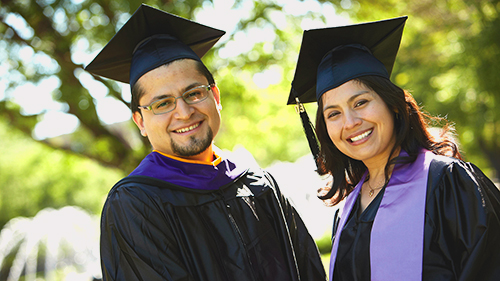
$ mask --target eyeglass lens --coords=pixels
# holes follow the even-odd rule
[[[176,106],[176,99],[181,98],[188,104],[194,104],[202,101],[208,97],[208,92],[209,86],[199,86],[187,91],[181,96],[176,98],[174,97],[168,97],[164,99],[158,100],[151,105],[154,114],[165,113],[174,110]]]

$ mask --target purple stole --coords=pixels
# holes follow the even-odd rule
[[[246,171],[242,165],[238,166],[228,158],[223,158],[215,155],[215,159],[212,163],[207,163],[196,161],[187,160],[167,155],[157,151],[153,151],[145,157],[139,165],[130,175],[138,175],[151,177],[171,183],[180,186],[193,189],[210,190],[216,190],[223,186],[232,182]]]
[[[427,184],[429,167],[432,160],[435,156],[432,152],[422,149],[414,162],[409,164],[396,164],[391,177],[385,191],[374,221],[371,233],[370,250],[371,280],[417,280],[422,281],[423,246]],[[365,180],[367,172],[346,199],[345,204],[332,248],[330,264],[330,279],[332,279],[338,246],[342,231]],[[400,156],[407,156],[406,151],[401,151]]]

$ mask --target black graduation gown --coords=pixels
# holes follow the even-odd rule
[[[496,281],[500,280],[500,193],[496,186],[473,164],[451,159],[446,160],[432,160],[430,168],[426,200],[424,234],[423,265],[422,279],[426,281],[467,280]],[[370,280],[370,257],[369,252],[371,227],[382,198],[379,194],[358,218],[354,215],[358,212],[359,202],[354,207],[352,213],[341,234],[333,281],[347,280],[352,281]]]
[[[260,171],[244,173],[240,178],[216,191],[190,189],[170,184],[164,181],[144,176],[130,176],[117,183],[110,192],[104,207],[101,220],[101,263],[104,280],[148,280],[244,281],[251,280],[273,281],[308,280],[325,280],[326,276],[316,245],[296,211],[281,193],[276,183],[269,174]]]

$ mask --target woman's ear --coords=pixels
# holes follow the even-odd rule
[[[147,133],[144,124],[143,118],[140,112],[139,111],[135,111],[132,116],[134,122],[140,130],[141,135],[145,137],[147,136]]]

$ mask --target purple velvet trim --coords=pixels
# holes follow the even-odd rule
[[[225,185],[230,183],[240,176],[245,170],[239,167],[234,163],[228,159],[224,159],[216,166],[204,164],[197,164],[180,161],[167,157],[156,152],[152,152],[146,156],[140,164],[130,175],[139,175],[152,177],[161,180],[180,186],[194,189],[209,190],[216,190]]]
[[[403,165],[399,164],[395,166],[392,175],[386,188],[372,227],[370,246],[371,280],[422,280],[423,242],[428,171],[431,161],[435,156],[432,152],[422,149],[415,162]],[[332,249],[332,254],[330,264],[330,277],[332,279],[340,235],[366,177],[366,173],[353,191],[347,198]],[[400,156],[407,156],[406,151],[401,151]]]

